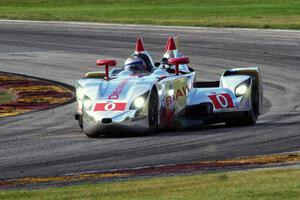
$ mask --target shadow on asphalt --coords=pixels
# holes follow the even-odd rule
[[[154,133],[139,133],[120,131],[115,131],[111,133],[103,135],[101,135],[98,137],[95,138],[121,138],[136,137],[134,138],[141,137],[157,137],[170,136],[174,136],[190,134],[199,134],[198,130],[199,131],[203,131],[210,130],[214,129],[215,130],[226,128],[226,125],[222,124],[216,124],[212,125],[209,125],[194,127],[182,129],[175,129],[161,130]]]
[[[161,130],[157,132],[149,134],[145,134],[129,132],[125,132],[121,131],[99,136],[93,139],[106,138],[129,138],[150,137],[164,137],[177,136],[184,135],[182,136],[191,135],[195,135],[202,134],[200,135],[222,134],[226,132],[240,132],[244,130],[242,129],[253,129],[253,131],[255,131],[254,129],[261,129],[262,127],[267,128],[274,128],[274,126],[281,126],[300,125],[300,122],[278,122],[274,123],[266,122],[262,122],[264,123],[259,123],[254,126],[227,126],[224,124],[216,124],[201,126],[182,129],[181,130],[175,129]]]

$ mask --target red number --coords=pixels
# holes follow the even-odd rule
[[[222,93],[224,94],[220,94],[210,95],[209,97],[212,101],[215,107],[215,109],[227,108],[231,108],[234,107],[233,101],[231,97],[228,93]]]
[[[125,103],[115,103],[109,102],[107,103],[97,103],[94,109],[94,111],[124,111],[126,107],[127,104]]]

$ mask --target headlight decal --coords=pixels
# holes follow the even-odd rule
[[[140,96],[141,97],[137,97],[134,101],[135,102],[133,102],[135,107],[138,108],[142,108],[144,105],[146,101],[145,102],[145,98]]]
[[[149,93],[149,91],[147,91],[147,92],[141,95],[134,99],[134,102],[133,100],[130,106],[130,109],[142,109],[146,103]]]
[[[238,97],[242,96],[246,94],[250,85],[251,80],[250,78],[245,81],[241,83],[237,86],[236,85],[235,91],[235,95]]]
[[[241,96],[245,94],[247,92],[248,86],[244,84],[240,85],[235,89],[235,92],[237,96]]]

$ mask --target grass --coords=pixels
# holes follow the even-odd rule
[[[13,97],[13,95],[9,93],[5,90],[0,90],[0,104],[8,103]]]
[[[108,199],[119,200],[129,199],[144,200],[153,199],[157,200],[176,199],[185,199],[189,200],[198,199],[238,199],[236,200],[245,199],[277,200],[288,199],[299,199],[300,195],[300,169],[290,169],[286,170],[266,170],[254,171],[232,172],[184,176],[164,177],[124,181],[108,183],[88,184],[76,186],[70,186],[58,188],[54,188],[33,190],[4,190],[0,191],[0,199],[55,199],[99,199],[104,200]]]
[[[72,21],[82,21],[120,23],[143,24],[176,25],[194,26],[235,27],[268,28],[300,29],[300,0],[202,0],[167,0],[163,1],[159,0],[85,0],[21,0],[0,0],[0,18],[5,19],[53,20]]]

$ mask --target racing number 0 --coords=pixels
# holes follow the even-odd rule
[[[233,101],[231,97],[228,93],[222,93],[224,94],[220,94],[210,95],[209,97],[212,101],[215,107],[215,109],[229,108],[233,108],[234,106]]]
[[[124,111],[126,107],[127,103],[125,102],[99,102],[101,103],[96,103],[94,110],[95,111]]]
[[[114,103],[107,103],[104,107],[105,110],[107,111],[111,111],[115,109],[116,108],[116,104]]]

